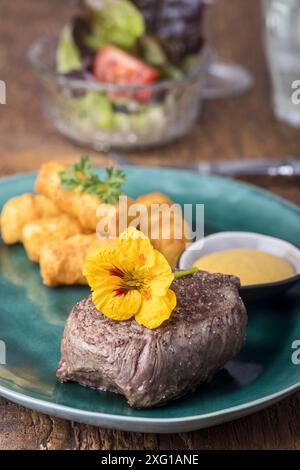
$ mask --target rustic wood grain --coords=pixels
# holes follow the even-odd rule
[[[273,116],[269,98],[270,90],[266,65],[263,54],[259,0],[221,0],[208,12],[207,33],[222,58],[238,62],[248,67],[257,79],[255,89],[243,97],[207,102],[198,124],[189,136],[166,148],[130,155],[135,162],[150,165],[183,165],[188,162],[232,158],[260,158],[266,156],[279,157],[300,154],[300,131],[278,122]],[[300,449],[300,394],[298,393],[261,412],[233,422],[197,432],[169,435],[140,434],[112,431],[65,421],[28,410],[0,398],[0,449],[173,449]],[[0,107],[0,175],[36,169],[41,162],[49,158],[75,159],[84,151],[59,136],[42,114],[38,79],[27,63],[26,52],[33,40],[44,34],[55,34],[72,12],[74,2],[54,0],[0,0],[0,79],[5,80],[7,85],[7,105]],[[252,181],[300,204],[299,179],[259,178]],[[93,154],[100,164],[108,164],[107,156]]]

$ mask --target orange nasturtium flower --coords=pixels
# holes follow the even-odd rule
[[[174,278],[171,268],[164,256],[158,251],[154,249],[149,240],[143,233],[134,228],[130,227],[121,234],[114,247],[106,247],[94,253],[85,263],[83,272],[92,290],[92,298],[96,308],[108,317],[114,320],[127,320],[135,316],[135,320],[142,325],[150,329],[156,328],[169,318],[176,305],[176,294],[169,288]]]

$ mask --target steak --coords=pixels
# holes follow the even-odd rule
[[[177,305],[168,321],[164,322],[161,327],[151,330],[140,325],[133,319],[126,321],[114,321],[103,315],[96,309],[90,296],[75,305],[67,321],[61,347],[61,358],[57,371],[57,377],[61,382],[72,381],[97,389],[119,393],[125,396],[130,406],[138,408],[146,408],[164,404],[168,401],[178,398],[190,391],[194,391],[198,385],[208,380],[231,359],[235,356],[244,344],[247,320],[246,311],[238,292],[239,279],[233,276],[214,274],[201,271],[175,279],[171,286],[177,297]]]

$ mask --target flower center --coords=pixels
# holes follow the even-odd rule
[[[119,287],[115,291],[116,295],[125,295],[131,290],[137,290],[141,292],[145,292],[149,290],[149,284],[153,276],[149,273],[145,272],[141,273],[136,272],[122,271],[120,268],[113,266],[109,271],[112,276],[116,276],[120,278],[120,283]]]

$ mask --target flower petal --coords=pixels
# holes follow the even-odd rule
[[[139,311],[135,316],[135,320],[140,324],[150,329],[154,329],[160,326],[165,320],[169,319],[173,310],[176,306],[176,296],[174,292],[169,289],[165,296],[159,296],[151,295],[148,297],[144,297]]]
[[[134,266],[134,263],[129,261],[127,262],[119,251],[114,248],[106,248],[93,254],[93,256],[89,257],[86,261],[83,268],[83,273],[92,289],[95,290],[94,286],[100,282],[106,282],[110,283],[119,282],[122,276],[125,271],[131,271]]]
[[[116,260],[115,251],[113,248],[104,248],[101,250],[96,252],[85,261],[83,269],[83,273],[87,280],[90,286],[92,287],[92,284],[95,280],[104,276],[109,276],[109,269],[114,266],[114,261]]]
[[[114,320],[127,320],[136,314],[140,307],[142,298],[140,293],[136,290],[123,291],[120,289],[112,292],[108,292],[102,291],[97,289],[92,295],[93,301],[97,309],[102,313],[108,317]]]
[[[158,251],[154,249],[155,258],[155,262],[153,268],[152,268],[154,276],[153,280],[151,282],[151,289],[153,294],[159,296],[164,296],[169,288],[171,284],[174,279],[174,275],[168,262],[164,256]]]
[[[92,254],[85,263],[83,272],[93,292],[92,297],[96,308],[105,315],[114,320],[127,320],[135,315],[136,321],[148,328],[156,328],[164,321],[169,318],[176,305],[176,297],[173,291],[168,289],[173,280],[174,276],[168,263],[164,256],[153,248],[148,238],[135,228],[131,227],[122,234],[115,247],[106,247]]]
[[[118,240],[117,245],[118,250],[122,253],[124,257],[133,261],[137,267],[153,267],[155,260],[154,249],[150,241],[142,232],[138,230],[133,227],[129,227],[126,231],[121,234]]]
[[[130,226],[121,233],[119,237],[119,240],[131,238],[129,239],[147,239],[146,235],[142,232],[134,227]]]

